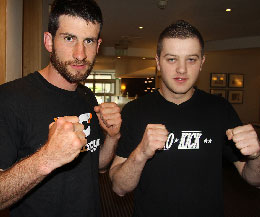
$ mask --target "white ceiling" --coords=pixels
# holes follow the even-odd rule
[[[204,37],[205,41],[219,40],[231,38],[254,36],[260,36],[260,0],[174,0],[168,0],[168,4],[164,10],[158,8],[157,5],[158,0],[97,0],[98,3],[102,10],[104,19],[104,26],[102,32],[103,43],[102,46],[108,47],[112,47],[123,40],[129,42],[128,47],[138,48],[155,49],[158,36],[165,27],[171,23],[179,19],[183,19],[188,21],[199,29]],[[227,13],[224,9],[231,8],[233,12]],[[139,26],[144,26],[143,30],[138,29]]]

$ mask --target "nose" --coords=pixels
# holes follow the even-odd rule
[[[83,60],[87,57],[86,53],[86,49],[83,43],[77,43],[74,47],[73,54],[73,58],[79,60]]]
[[[177,73],[182,74],[186,73],[187,69],[187,68],[185,60],[182,60],[178,61],[178,64],[176,70]]]

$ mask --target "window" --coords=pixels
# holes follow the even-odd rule
[[[98,101],[98,103],[107,102],[111,102],[111,96],[114,96],[116,92],[116,80],[114,74],[115,73],[104,73],[92,72],[89,76],[84,84],[86,86],[91,89],[94,94],[95,94]]]

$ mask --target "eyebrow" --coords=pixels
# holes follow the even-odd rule
[[[69,36],[77,38],[77,36],[67,32],[63,33],[60,33],[61,36]],[[91,40],[96,41],[99,39],[95,37],[87,37],[83,40]]]
[[[66,33],[60,33],[60,35],[65,36],[67,36],[76,37],[76,36],[70,33],[64,32]]]
[[[176,57],[177,55],[167,53],[162,57],[173,56],[171,57]]]
[[[176,57],[179,55],[169,54],[171,53],[166,53],[163,57],[171,56],[172,57]],[[190,54],[185,56],[190,56],[188,57],[192,56],[195,56],[199,58],[201,57],[197,54]]]

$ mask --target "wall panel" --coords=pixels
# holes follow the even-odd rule
[[[24,13],[23,22],[24,29],[23,32],[23,76],[25,76],[35,71],[36,70],[40,70],[41,68],[41,54],[42,32],[42,0],[24,0],[24,2],[23,9],[24,7],[23,15]]]
[[[0,23],[0,60],[0,84],[1,84],[5,83],[6,79],[6,1],[8,0],[1,0],[0,3],[0,12],[1,16]]]

